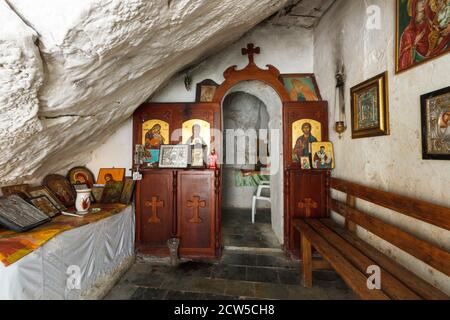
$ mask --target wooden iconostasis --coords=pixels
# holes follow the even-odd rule
[[[152,155],[151,150],[157,150],[161,144],[191,144],[194,139],[199,139],[201,144],[205,144],[208,154],[213,148],[220,154],[221,142],[219,137],[217,141],[215,128],[221,129],[220,108],[219,104],[209,103],[152,103],[143,105],[134,113],[134,145],[141,144],[146,146],[145,164],[149,164],[140,169],[143,176],[141,181],[137,182],[136,203],[136,245],[139,252],[161,255],[169,255],[167,240],[171,238],[180,238],[179,252],[181,256],[198,257],[214,257],[220,255],[220,203],[221,199],[220,188],[220,171],[205,168],[165,169],[152,167],[159,155]],[[194,126],[200,129],[200,134],[194,138]]]

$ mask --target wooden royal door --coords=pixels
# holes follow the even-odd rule
[[[170,254],[166,243],[169,238],[173,237],[175,233],[174,208],[174,195],[173,188],[174,174],[177,171],[161,169],[162,170],[148,170],[143,172],[142,180],[137,183],[137,197],[136,202],[139,207],[136,211],[136,228],[137,232],[136,237],[137,246],[140,252],[155,254]]]
[[[285,178],[287,178],[289,187],[288,202],[289,221],[295,218],[324,218],[328,217],[329,184],[330,171],[308,170],[290,170]],[[287,237],[288,237],[287,245],[290,251],[295,252],[299,250],[300,238],[299,234],[290,223]]]
[[[178,232],[180,239],[180,254],[193,257],[214,257],[216,254],[216,245],[219,241],[215,238],[220,234],[216,231],[217,211],[217,194],[215,191],[216,186],[215,179],[217,178],[214,170],[187,170],[178,172],[177,185],[177,204]]]

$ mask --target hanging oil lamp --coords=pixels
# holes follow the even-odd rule
[[[338,134],[340,140],[347,128],[345,121],[346,117],[345,116],[345,97],[344,93],[345,87],[345,79],[344,64],[342,63],[337,72],[335,76],[336,80],[335,97],[335,120],[336,118],[334,129]]]

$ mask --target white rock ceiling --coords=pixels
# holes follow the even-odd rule
[[[286,6],[270,19],[270,22],[275,25],[288,26],[296,26],[310,29],[315,27],[322,17],[336,0],[290,0]]]
[[[330,1],[318,0],[289,1],[283,0],[175,0],[168,1],[129,0],[0,0],[0,185],[23,182],[39,182],[49,172],[63,172],[73,165],[86,163],[92,150],[100,144],[126,120],[140,104],[179,70],[236,40],[255,25],[269,17],[272,23],[302,25],[306,27],[314,25]],[[299,16],[304,16],[308,23],[300,22]]]

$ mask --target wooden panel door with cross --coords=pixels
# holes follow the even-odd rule
[[[288,221],[291,221],[296,218],[323,218],[328,217],[328,205],[329,181],[330,171],[310,170],[290,170],[288,176],[290,188],[288,198],[289,196],[289,206],[288,210],[289,214]],[[300,240],[298,232],[295,232],[294,227],[290,224],[287,237],[287,245],[290,250],[298,251]]]
[[[214,191],[215,185],[215,172],[211,170],[200,171],[196,170],[188,170],[184,171],[178,171],[177,198],[178,233],[180,237],[180,252],[182,255],[197,256],[209,256],[213,257],[215,254],[215,243],[216,201],[216,195]]]
[[[137,195],[139,198],[137,203],[141,207],[136,211],[137,215],[136,217],[137,229],[136,240],[138,248],[144,252],[148,251],[151,247],[151,253],[159,253],[164,254],[168,253],[168,249],[166,241],[173,236],[174,232],[173,215],[174,208],[173,201],[174,197],[173,190],[173,170],[166,170],[150,171],[144,172],[142,180],[138,182],[138,190]]]

